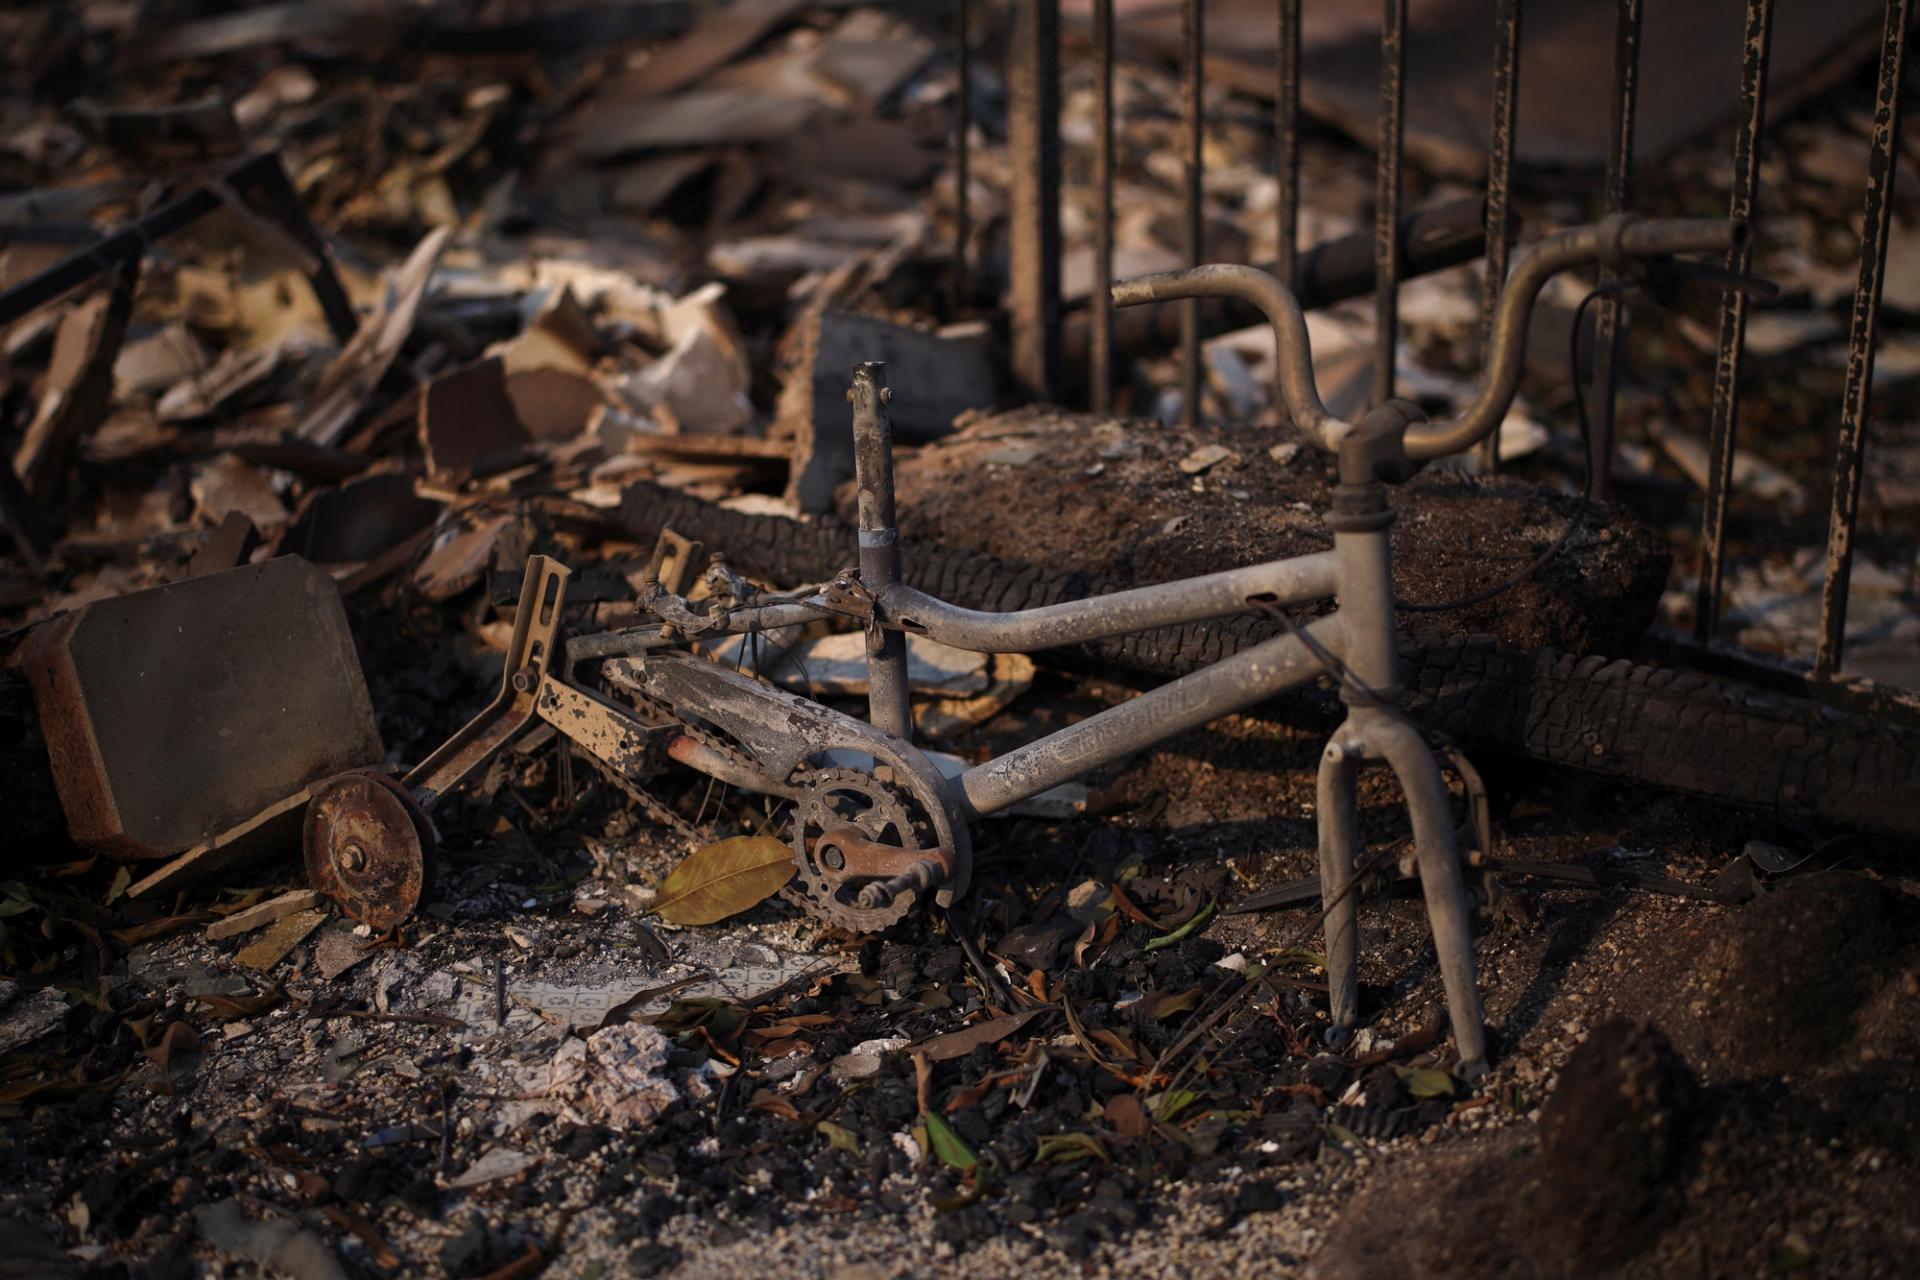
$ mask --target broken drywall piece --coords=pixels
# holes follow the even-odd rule
[[[1807,497],[1804,487],[1790,476],[1744,450],[1735,448],[1732,479],[1735,489],[1775,504],[1788,513],[1797,513],[1804,509]],[[1663,451],[1697,487],[1704,491],[1709,487],[1710,457],[1707,443],[1695,435],[1663,421],[1656,414],[1648,419],[1648,430]]]
[[[751,422],[755,413],[747,396],[747,378],[727,340],[709,327],[693,327],[665,354],[622,382],[620,389],[635,408],[653,417],[670,431],[722,435],[735,433]]]
[[[384,305],[364,319],[358,332],[323,373],[299,417],[294,434],[322,444],[334,444],[339,440],[383,378],[411,334],[432,274],[453,228],[442,225],[425,236],[390,280]]]
[[[598,1123],[620,1128],[645,1127],[680,1098],[680,1092],[665,1072],[673,1044],[656,1026],[629,1022],[602,1029],[584,1040],[575,1039],[564,1042],[550,1063],[545,1080],[544,1097],[561,1104],[578,1123]]]
[[[161,422],[175,423],[231,415],[251,406],[278,385],[290,366],[292,355],[302,347],[297,343],[248,348],[230,347],[209,367],[193,369],[168,388],[155,405],[155,414]]]
[[[115,396],[120,398],[159,394],[209,367],[212,361],[199,341],[184,323],[174,319],[136,339],[123,343],[114,363]]]
[[[421,393],[418,415],[418,431],[430,474],[437,477],[467,477],[492,473],[518,462],[526,455],[530,439],[519,419],[507,387],[504,361],[493,356],[436,378]]]
[[[893,395],[887,410],[896,441],[917,444],[946,434],[961,411],[991,407],[999,397],[999,381],[993,365],[980,346],[861,315],[832,313],[805,317],[783,341],[787,371],[773,435],[793,438],[793,464],[786,497],[806,513],[831,510],[835,488],[854,474],[851,414],[846,395],[852,365],[866,361],[884,361]]]
[[[733,144],[777,142],[798,132],[808,125],[816,104],[788,97],[775,96],[748,89],[712,88],[691,91],[669,98],[607,104],[591,110],[576,121],[577,138],[571,150],[578,159],[602,162],[638,152],[669,148],[709,147]]]
[[[189,486],[196,510],[196,519],[206,525],[217,525],[233,513],[244,515],[256,528],[276,530],[287,522],[289,513],[264,472],[232,453],[224,453],[194,467]]]
[[[509,373],[505,382],[505,390],[512,403],[513,412],[528,436],[535,441],[567,440],[592,429],[597,415],[610,404],[605,393],[594,379],[557,367],[539,367]]]
[[[59,322],[45,391],[13,457],[13,470],[35,498],[50,498],[64,487],[68,469],[79,441],[105,419],[114,389],[114,368],[132,309],[137,264],[122,267],[104,288],[72,307]]]

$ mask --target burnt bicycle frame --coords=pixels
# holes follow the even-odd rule
[[[1414,404],[1390,399],[1353,423],[1332,416],[1316,392],[1305,320],[1295,296],[1273,276],[1246,266],[1213,266],[1134,279],[1112,289],[1118,306],[1196,297],[1235,297],[1261,306],[1275,331],[1277,399],[1301,434],[1338,458],[1338,480],[1327,519],[1333,550],[1016,612],[980,612],[949,604],[903,583],[883,364],[855,365],[850,388],[858,490],[859,562],[819,589],[701,611],[656,580],[640,596],[660,624],[560,640],[568,569],[544,555],[530,558],[499,697],[403,781],[425,811],[537,720],[545,720],[623,777],[643,773],[663,756],[751,792],[794,798],[796,771],[828,751],[861,751],[928,812],[933,849],[861,848],[859,906],[881,911],[927,894],[944,907],[964,895],[971,875],[970,821],[1326,674],[1336,677],[1348,713],[1322,752],[1317,811],[1332,1024],[1338,1034],[1357,1023],[1356,904],[1350,890],[1358,868],[1357,773],[1364,764],[1385,763],[1398,777],[1410,814],[1417,862],[1464,1075],[1485,1070],[1486,1042],[1469,926],[1470,905],[1439,755],[1425,733],[1398,710],[1388,486],[1411,477],[1426,461],[1471,448],[1498,428],[1517,390],[1529,316],[1538,292],[1555,272],[1587,262],[1615,272],[1636,258],[1733,251],[1746,237],[1743,223],[1707,220],[1642,220],[1622,215],[1542,239],[1517,264],[1502,293],[1483,381],[1473,402],[1455,418],[1430,422]],[[1031,652],[1331,597],[1336,610],[947,779],[912,743],[905,646],[908,633],[978,653]],[[870,725],[677,648],[686,641],[852,616],[866,625]],[[648,716],[572,679],[573,668],[597,660],[602,681],[711,727],[741,750],[723,750],[679,722]]]

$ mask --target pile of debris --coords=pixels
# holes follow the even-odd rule
[[[970,79],[961,85],[945,9],[749,0],[594,5],[209,5],[22,6],[0,16],[14,88],[0,105],[0,515],[0,773],[10,778],[0,894],[0,1243],[46,1273],[177,1275],[238,1258],[289,1275],[530,1276],[559,1261],[584,1275],[792,1264],[836,1276],[1080,1263],[1167,1273],[1300,1264],[1375,1162],[1454,1143],[1485,1182],[1547,1097],[1549,1140],[1526,1170],[1563,1205],[1569,1156],[1622,1073],[1659,1152],[1610,1156],[1625,1207],[1572,1233],[1524,1214],[1530,1260],[1557,1266],[1596,1234],[1657,1236],[1686,1211],[1677,1187],[1706,1130],[1756,1142],[1746,1097],[1696,1091],[1688,1071],[1782,1091],[1793,1063],[1735,1052],[1676,996],[1658,1008],[1666,1032],[1587,1027],[1656,980],[1573,970],[1588,947],[1643,958],[1692,939],[1690,918],[1648,903],[1504,888],[1479,946],[1500,1055],[1477,1093],[1457,1079],[1423,917],[1388,875],[1366,879],[1364,1028],[1330,1043],[1317,919],[1244,913],[1249,891],[1314,870],[1314,732],[1238,716],[1022,804],[976,831],[977,886],[961,906],[861,939],[781,903],[794,861],[752,796],[677,774],[643,791],[545,725],[492,747],[428,812],[397,776],[512,697],[533,556],[573,566],[564,628],[577,636],[653,623],[645,593],[796,588],[851,564],[849,366],[888,363],[909,572],[964,606],[1039,604],[1317,548],[1330,468],[1274,418],[1271,335],[1225,312],[1206,347],[1205,424],[1180,429],[1174,362],[1157,329],[1130,338],[1117,403],[1161,422],[1012,409],[1001,319],[1011,182],[999,8],[975,5]],[[1686,539],[1700,443],[1668,420],[1710,335],[1678,317],[1645,337],[1651,383],[1624,396],[1630,501],[1598,511],[1553,568],[1497,604],[1405,619],[1411,712],[1469,746],[1612,774],[1614,781],[1494,777],[1507,870],[1738,903],[1792,871],[1897,866],[1885,845],[1826,833],[1827,820],[1912,831],[1913,735],[1835,713],[1783,763],[1796,708],[1629,662]],[[1468,594],[1588,518],[1571,433],[1573,286],[1544,306],[1527,397],[1500,435],[1521,479],[1435,474],[1401,492],[1400,592],[1419,602]],[[1029,658],[910,644],[915,735],[954,768],[1109,706],[1284,625],[1255,616]],[[1905,893],[1879,885],[1839,896],[1831,933],[1873,945],[1831,973],[1849,1003],[1823,1027],[1822,1075],[1765,1141],[1800,1156],[1855,1128],[1860,1093],[1912,1070]],[[1118,275],[1179,265],[1174,69],[1129,55],[1120,75]],[[1763,376],[1835,350],[1837,184],[1781,183],[1788,238],[1760,256],[1808,312],[1755,313]],[[1261,91],[1245,74],[1210,98],[1208,256],[1270,262],[1277,188]],[[1460,267],[1405,284],[1399,385],[1438,407],[1466,397],[1477,360],[1479,280]],[[859,713],[868,687],[864,636],[819,623],[702,649],[720,664]],[[435,857],[353,902],[297,865],[303,831],[377,821]],[[1306,149],[1306,240],[1364,243],[1372,159],[1329,131]],[[1316,371],[1339,412],[1371,384],[1371,309],[1314,311]],[[1887,536],[1855,577],[1891,647],[1911,637],[1912,549]],[[1803,502],[1816,474],[1798,448],[1754,431],[1742,503]],[[1069,336],[1083,332],[1094,239],[1084,193],[1069,192],[1063,235]],[[1731,1270],[1810,1257],[1842,1227],[1809,1218],[1717,1254]],[[1790,631],[1768,593],[1806,593],[1791,547],[1762,545],[1748,613]],[[1329,1250],[1473,1269],[1472,1240],[1388,1253],[1349,1222]],[[1452,208],[1459,146],[1430,135],[1409,193]],[[1794,174],[1855,122],[1837,105],[1792,126]],[[1803,879],[1713,936],[1741,962]],[[1091,135],[1088,69],[1068,58],[1062,134]],[[1580,222],[1580,201],[1545,187],[1521,201],[1527,219]],[[1762,419],[1812,415],[1824,356]],[[1639,785],[1775,804],[1800,815],[1772,820]],[[1881,360],[1897,407],[1909,364],[1897,325]],[[1334,84],[1320,110],[1356,136],[1369,128]],[[1389,794],[1370,782],[1363,822],[1387,846]],[[1280,708],[1312,725],[1333,703],[1324,687]],[[960,116],[973,122],[965,189],[949,153]],[[1893,533],[1910,508],[1892,480],[1874,490]],[[1906,1111],[1875,1141],[1913,1158]],[[1854,1007],[1888,1012],[1877,1039],[1848,1022]],[[1882,1198],[1898,1169],[1847,1173]]]

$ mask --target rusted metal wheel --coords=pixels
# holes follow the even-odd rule
[[[401,784],[384,774],[356,770],[336,777],[317,790],[307,809],[302,848],[310,886],[331,898],[346,914],[384,934],[411,916],[424,895],[434,844],[432,829],[423,812]]]

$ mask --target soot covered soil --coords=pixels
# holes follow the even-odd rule
[[[1362,908],[1363,1033],[1342,1056],[1328,1052],[1314,912],[1230,915],[1216,909],[1312,867],[1314,734],[1235,716],[1096,775],[1089,816],[985,825],[975,894],[949,919],[913,918],[877,940],[840,936],[773,901],[726,925],[676,931],[644,917],[651,890],[685,849],[548,746],[506,760],[478,796],[446,815],[447,852],[430,907],[397,950],[315,934],[266,976],[193,928],[108,948],[104,988],[10,1065],[0,1179],[15,1189],[7,1237],[49,1274],[184,1275],[250,1258],[287,1257],[288,1240],[360,1275],[678,1275],[953,1276],[1019,1267],[1131,1274],[1435,1275],[1897,1273],[1904,1262],[1917,1151],[1913,901],[1893,850],[1854,849],[1842,870],[1788,876],[1743,908],[1627,894],[1523,891],[1475,935],[1496,1054],[1494,1073],[1472,1089],[1451,1079],[1443,996],[1417,897],[1371,893]],[[1812,847],[1816,835],[1689,801],[1561,774],[1496,774],[1498,844],[1516,858],[1640,862],[1704,884],[1753,836]],[[1050,676],[963,749],[985,749],[1132,695],[1124,684]],[[1372,848],[1393,850],[1405,830],[1392,784],[1367,778],[1361,820]],[[1030,1016],[918,1069],[912,1051],[1005,1011]],[[1126,905],[1081,925],[1086,885],[1120,890]],[[279,1232],[273,1249],[234,1228],[232,1216]],[[730,991],[679,985],[705,974],[734,975]],[[582,991],[613,992],[583,1015]]]

